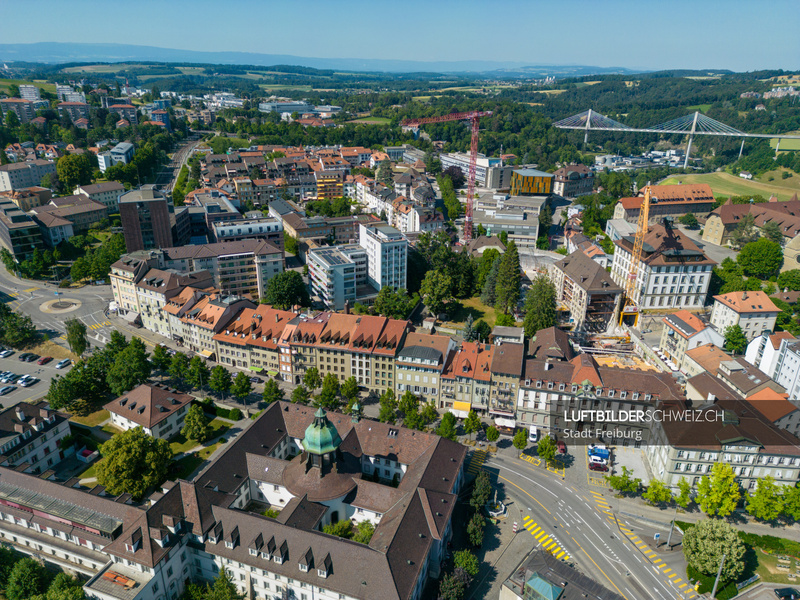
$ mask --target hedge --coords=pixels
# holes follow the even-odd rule
[[[214,416],[236,421],[240,420],[242,417],[241,409],[235,408],[229,409],[215,405],[210,397],[205,399],[200,401],[199,402],[205,412],[213,414]]]

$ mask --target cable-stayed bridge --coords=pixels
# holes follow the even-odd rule
[[[743,138],[739,154],[741,158],[745,138],[774,138],[778,139],[776,154],[779,148],[781,139],[800,139],[800,135],[745,133],[707,116],[698,111],[688,115],[646,128],[633,128],[592,110],[592,108],[552,124],[556,127],[563,129],[585,130],[584,143],[588,142],[589,131],[615,131],[629,133],[677,134],[690,136],[685,157],[684,169],[688,166],[692,143],[695,135],[705,135]]]

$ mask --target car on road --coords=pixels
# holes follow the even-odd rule
[[[0,353],[0,358],[6,358],[14,354],[13,350],[6,349],[1,352]]]
[[[61,369],[66,367],[72,364],[72,361],[69,359],[63,359],[56,364],[55,368],[57,369]]]
[[[609,470],[607,465],[596,463],[589,462],[589,470],[591,471],[595,471],[606,472]]]
[[[782,600],[796,600],[800,599],[800,592],[793,588],[779,588],[774,590],[776,597]]]
[[[608,461],[605,459],[598,456],[593,455],[589,457],[589,465],[594,464],[607,465]]]
[[[37,362],[37,364],[41,365],[45,365],[53,360],[53,357],[47,356],[45,356],[40,358]]]
[[[4,387],[0,387],[0,396],[2,396],[7,394],[16,389],[14,386],[2,386]]]
[[[250,377],[250,383],[255,384],[259,384],[263,382],[263,381],[261,378],[257,377],[253,376],[255,377]]]

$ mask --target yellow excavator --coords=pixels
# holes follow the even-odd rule
[[[637,326],[640,312],[635,300],[635,295],[644,240],[648,230],[651,187],[649,185],[644,188],[644,196],[641,205],[629,272],[625,285],[625,290],[620,317],[620,325],[624,324],[635,327]]]

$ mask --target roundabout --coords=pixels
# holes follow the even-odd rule
[[[49,314],[65,314],[76,310],[81,307],[82,303],[80,300],[71,298],[58,298],[46,302],[40,305],[39,308],[41,312]]]

